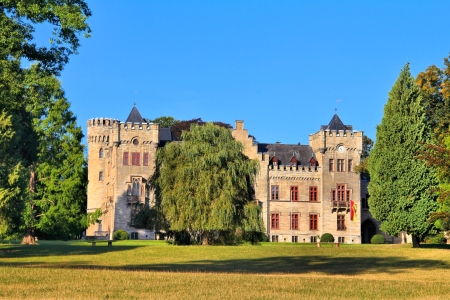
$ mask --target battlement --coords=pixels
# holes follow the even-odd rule
[[[157,123],[142,123],[124,122],[120,122],[118,125],[121,131],[122,130],[159,130],[159,124]]]
[[[113,126],[113,124],[118,123],[120,123],[120,121],[116,119],[108,118],[92,118],[87,121],[87,127],[96,126]]]
[[[269,172],[272,171],[289,171],[297,173],[302,172],[318,172],[320,168],[321,167],[314,166],[296,165],[290,166],[292,165],[278,165],[274,166],[272,165],[268,165]]]
[[[312,134],[309,134],[310,137],[312,137],[316,135],[323,135],[331,137],[361,137],[363,136],[363,132],[362,131],[344,130],[322,130]]]

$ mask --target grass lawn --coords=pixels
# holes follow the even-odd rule
[[[0,298],[15,299],[50,299],[54,298],[87,299],[131,299],[135,298],[158,299],[450,299],[450,247],[413,249],[410,245],[342,245],[338,248],[328,245],[317,248],[312,244],[264,243],[259,246],[171,246],[159,241],[116,241],[111,248],[102,243],[94,247],[83,241],[66,242],[58,241],[40,241],[38,246],[25,246],[14,244],[0,244]]]

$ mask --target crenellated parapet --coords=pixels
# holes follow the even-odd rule
[[[277,166],[272,165],[268,165],[269,172],[272,171],[289,171],[294,173],[307,172],[319,172],[320,168],[320,167],[315,166],[310,166],[298,165],[294,166],[288,165],[275,165]]]
[[[108,118],[92,118],[87,121],[87,128],[97,126],[99,127],[104,126],[110,127],[114,125],[112,124],[119,123],[120,123],[120,121],[116,119]]]

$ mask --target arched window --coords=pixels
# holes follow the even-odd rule
[[[138,179],[134,179],[133,181],[132,194],[134,196],[139,196],[140,194],[140,183]]]
[[[103,148],[100,148],[99,153],[99,158],[103,158],[104,156],[104,152]]]
[[[127,190],[127,195],[130,196],[132,195],[131,187],[129,184]]]

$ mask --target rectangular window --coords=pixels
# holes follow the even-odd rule
[[[299,228],[299,214],[297,213],[295,213],[291,215],[291,229],[296,230],[300,229]]]
[[[338,237],[338,243],[344,243],[345,241],[345,237]]]
[[[340,184],[342,185],[337,185],[337,199],[335,199],[339,202],[341,202],[345,201],[345,185]]]
[[[337,215],[337,230],[346,230],[345,221],[345,215]]]
[[[124,152],[123,155],[123,165],[128,165],[129,163],[129,157],[128,159],[129,155],[129,152]]]
[[[344,159],[337,159],[337,171],[340,172],[344,172]]]
[[[103,173],[101,170],[99,173],[99,181],[103,181]]]
[[[317,202],[318,200],[318,188],[315,186],[310,186],[309,195],[309,201],[313,202]]]
[[[350,159],[348,161],[348,172],[353,172],[353,161],[354,160]]]
[[[310,242],[312,243],[316,243],[317,241],[317,237],[315,236],[310,236]]]
[[[271,216],[271,229],[279,229],[279,213],[272,213]]]
[[[139,166],[140,164],[140,153],[138,152],[132,152],[132,165],[134,165]]]
[[[271,188],[271,200],[279,200],[279,186],[277,185],[272,185]]]
[[[298,236],[292,236],[292,242],[293,242],[297,243],[298,241]]]
[[[291,186],[290,189],[291,193],[290,194],[290,200],[293,201],[298,201],[298,187],[296,186]]]
[[[143,164],[144,166],[148,166],[148,162],[149,154],[148,152],[144,152],[143,160]]]
[[[351,197],[350,193],[351,191],[350,190],[346,190],[346,200],[347,202],[350,201]]]
[[[366,198],[362,198],[361,200],[361,204],[363,209],[369,209],[368,201],[369,197],[369,196],[370,195],[366,194]]]
[[[310,230],[318,230],[318,215],[316,214],[310,214],[309,219],[310,217]]]
[[[272,242],[278,242],[278,235],[272,235]]]
[[[334,171],[334,160],[333,159],[329,159],[329,171]]]

